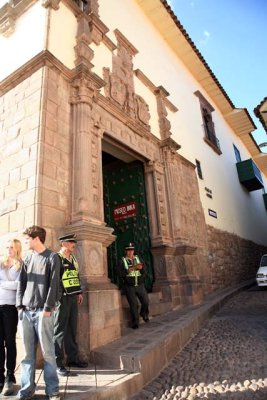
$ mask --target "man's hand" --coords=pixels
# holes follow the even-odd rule
[[[144,264],[140,263],[135,266],[137,270],[142,270],[143,269],[143,265]]]
[[[78,294],[77,297],[77,301],[78,305],[81,305],[83,302],[83,295],[82,294]]]
[[[135,269],[135,267],[129,267],[128,270],[129,273],[133,272]]]
[[[51,315],[52,312],[50,311],[45,311],[44,309],[43,314],[43,316],[46,317],[52,316]]]

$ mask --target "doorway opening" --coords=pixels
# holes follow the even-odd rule
[[[121,288],[121,283],[117,273],[117,265],[118,261],[124,254],[124,247],[130,242],[135,243],[136,252],[144,261],[146,268],[146,274],[145,285],[148,291],[151,292],[154,280],[154,274],[152,261],[149,222],[146,197],[144,173],[144,169],[142,161],[134,159],[131,155],[127,154],[118,157],[109,151],[109,146],[103,146],[102,156],[103,176],[104,205],[105,221],[107,225],[113,228],[117,239],[108,247],[108,275],[112,282],[116,284]]]

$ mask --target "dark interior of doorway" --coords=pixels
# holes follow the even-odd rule
[[[118,261],[124,254],[124,246],[130,242],[135,242],[136,251],[145,263],[147,272],[146,277],[145,284],[148,291],[152,291],[154,279],[154,275],[151,251],[150,235],[148,214],[146,198],[144,173],[143,162],[136,160],[127,163],[103,151],[102,153],[103,173],[104,202],[105,220],[108,226],[113,227],[116,240],[108,247],[108,272],[110,280],[121,288],[121,283],[117,273],[117,265]]]

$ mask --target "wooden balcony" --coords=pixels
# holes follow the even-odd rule
[[[256,190],[261,189],[264,187],[260,171],[251,158],[247,160],[236,163],[237,169],[238,174],[240,183],[249,191],[253,191]]]

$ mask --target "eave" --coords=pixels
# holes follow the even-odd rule
[[[250,134],[256,127],[246,108],[237,110],[224,89],[205,60],[168,4],[166,0],[135,0],[154,25],[161,35],[190,72],[200,84],[216,105],[221,112],[225,119],[237,136],[241,138],[252,155],[256,153],[259,154],[260,150]]]
[[[258,117],[263,126],[263,127],[267,133],[267,97],[265,97],[262,101],[254,110],[255,115]],[[261,153],[257,155],[254,159],[257,165],[261,170],[267,177],[267,154],[261,152]]]

